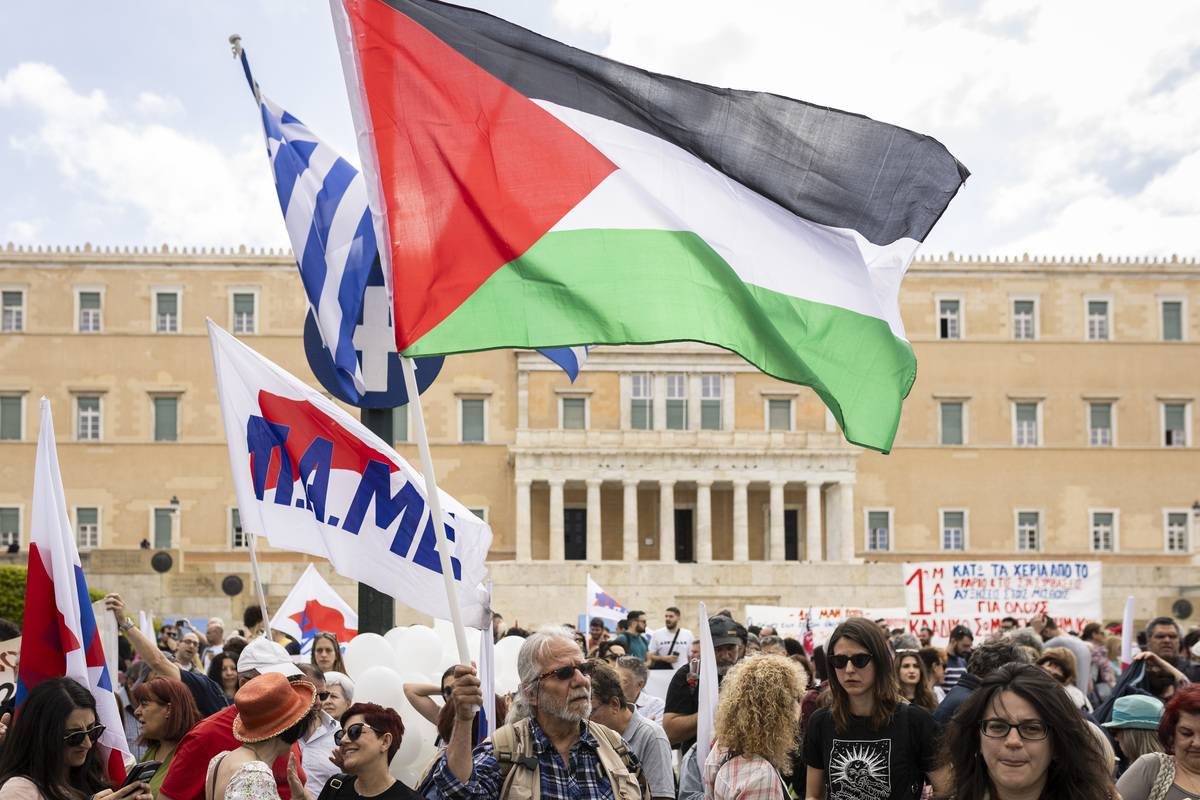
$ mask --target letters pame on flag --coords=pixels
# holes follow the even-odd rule
[[[209,321],[208,327],[242,528],[249,533],[266,537],[274,547],[328,558],[338,574],[367,584],[415,610],[440,618],[450,617],[424,479],[385,442],[325,397]],[[482,627],[486,624],[485,560],[492,538],[490,527],[443,490],[440,495],[450,547],[454,583],[465,626]]]

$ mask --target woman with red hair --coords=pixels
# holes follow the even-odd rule
[[[156,797],[170,767],[179,741],[202,718],[191,692],[183,682],[169,678],[159,677],[142,683],[134,688],[131,695],[134,707],[133,713],[141,725],[140,742],[148,748],[144,756],[145,760],[155,760],[163,762],[149,782],[151,793]]]
[[[333,776],[327,781],[324,794],[331,795],[339,800],[357,800],[364,797],[373,800],[422,800],[421,796],[389,773],[389,764],[399,749],[404,733],[404,723],[395,710],[372,703],[355,703],[341,716],[342,729],[335,734],[338,750],[337,754],[343,773]],[[300,783],[292,765],[289,765],[289,776],[293,797],[310,800],[321,795]]]
[[[1136,760],[1118,781],[1117,788],[1123,800],[1182,800],[1200,795],[1200,685],[1189,685],[1177,691],[1167,704],[1158,728],[1158,737],[1166,753],[1147,753]]]

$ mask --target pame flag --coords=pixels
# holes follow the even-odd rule
[[[586,616],[588,620],[596,617],[615,622],[625,619],[628,613],[625,607],[603,589],[588,574],[587,583]]]
[[[433,520],[423,477],[386,443],[334,403],[209,321],[208,325],[221,406],[242,527],[246,532],[267,538],[274,547],[327,558],[338,574],[367,584],[415,610],[440,618],[450,618]],[[493,536],[488,525],[443,490],[440,495],[454,587],[466,626],[486,626],[485,560]]]
[[[272,618],[270,625],[272,629],[284,632],[300,643],[302,655],[310,653],[315,636],[319,633],[331,633],[343,645],[357,634],[358,615],[325,580],[311,562]]]
[[[91,691],[96,703],[97,722],[105,728],[98,741],[110,779],[118,784],[124,780],[126,759],[132,762],[123,732],[120,712],[106,661],[67,510],[57,454],[50,404],[44,396],[40,403],[40,427],[33,489],[31,534],[16,695],[16,703],[19,707],[38,684],[48,679],[67,676]]]

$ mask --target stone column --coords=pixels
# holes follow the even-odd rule
[[[749,561],[748,542],[748,487],[749,481],[744,479],[733,480],[733,558],[735,562],[743,563]]]
[[[601,493],[602,479],[586,479],[587,495],[586,503],[587,549],[586,557],[588,561],[602,561],[602,536]]]
[[[563,495],[564,479],[553,479],[549,481],[550,490],[549,527],[549,558],[553,561],[562,561],[565,557],[564,508],[564,500]]]
[[[784,494],[785,486],[785,481],[772,481],[770,485],[769,506],[769,543],[768,560],[775,563],[783,562],[785,558]]]
[[[811,480],[806,483],[806,545],[805,560],[812,562],[822,560],[822,523],[821,504],[822,500],[820,483]]]
[[[637,480],[623,480],[624,493],[623,498],[623,558],[627,561],[634,561],[638,560],[639,543],[638,532],[637,490],[638,484]]]
[[[520,479],[516,481],[516,509],[515,536],[516,560],[522,562],[532,561],[531,544],[531,480]]]
[[[666,562],[675,562],[675,521],[674,517],[675,505],[674,490],[675,482],[670,480],[664,480],[659,482],[660,490],[659,525],[660,553],[660,560]]]
[[[696,530],[695,553],[697,563],[708,563],[712,561],[711,491],[712,481],[708,480],[697,481],[696,498]]]
[[[840,560],[847,562],[855,562],[856,544],[856,537],[854,519],[854,482],[845,481],[839,484],[839,508],[841,539],[841,549]]]

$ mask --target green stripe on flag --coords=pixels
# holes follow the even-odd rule
[[[831,410],[849,441],[888,453],[898,426],[902,402],[916,377],[916,360],[910,345],[893,334],[885,321],[833,306],[788,296],[745,283],[707,242],[691,232],[595,229],[550,232],[520,258],[497,271],[445,320],[404,352],[411,357],[512,347],[523,348],[602,344],[638,344],[677,341],[708,342],[739,354],[762,371],[781,380],[811,386]]]

